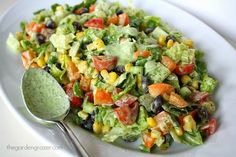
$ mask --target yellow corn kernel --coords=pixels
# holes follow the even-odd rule
[[[50,54],[51,53],[47,52],[45,54],[44,61],[47,62],[49,58]]]
[[[102,49],[105,45],[103,41],[99,38],[98,38],[92,43],[96,46],[97,50],[98,50]]]
[[[100,134],[102,131],[102,127],[103,127],[102,123],[97,122],[95,121],[93,125],[93,132],[96,134]]]
[[[107,125],[103,125],[102,128],[102,133],[104,134],[110,131],[111,127]]]
[[[170,97],[168,94],[165,93],[161,96],[165,99],[164,100],[168,102]]]
[[[156,138],[156,139],[162,136],[162,133],[160,131],[156,130],[152,130],[151,132],[151,136],[152,138]]]
[[[193,41],[189,39],[187,39],[182,42],[190,48],[194,47],[193,46]]]
[[[88,66],[87,61],[85,61],[81,60],[83,61],[78,61],[77,66],[78,69],[80,73],[85,74],[85,73],[88,69]]]
[[[196,89],[200,88],[199,87],[199,82],[197,80],[193,80],[192,84],[192,88],[193,87]]]
[[[178,136],[182,136],[183,135],[183,131],[181,127],[177,127],[176,126],[175,131]]]
[[[117,80],[118,76],[115,72],[110,72],[109,74],[109,78],[107,83],[109,83],[111,85]]]
[[[183,120],[184,123],[183,128],[185,131],[191,132],[196,129],[196,123],[192,116],[190,115],[188,115],[184,117]]]
[[[151,127],[155,127],[157,124],[156,120],[154,118],[150,117],[148,117],[147,120],[148,125]]]
[[[163,46],[166,44],[166,36],[165,35],[161,35],[158,40],[158,43]]]
[[[77,33],[76,34],[76,39],[79,40],[86,35],[85,34],[84,32],[79,32]]]
[[[174,42],[171,38],[170,40],[168,40],[167,44],[167,48],[171,48],[174,44]]]
[[[187,83],[191,82],[191,78],[187,75],[184,75],[181,77],[181,81],[183,84],[184,85],[189,84]]]
[[[44,57],[42,56],[37,60],[36,64],[37,62],[38,66],[42,68],[44,65],[45,67],[46,62],[45,64]]]
[[[107,70],[102,70],[100,73],[102,77],[106,80],[108,80],[109,76],[109,74]]]
[[[125,65],[125,71],[128,72],[131,68],[132,66],[133,68],[133,64],[131,63],[129,63]]]

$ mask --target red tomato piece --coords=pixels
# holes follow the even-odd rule
[[[151,148],[152,148],[155,143],[156,139],[151,137],[151,133],[149,132],[145,132],[142,134],[142,138],[145,146],[150,149]]]
[[[104,27],[104,20],[101,18],[94,18],[92,19],[91,19],[86,22],[85,22],[84,26],[86,27],[98,29],[103,29]]]
[[[208,124],[202,127],[201,130],[202,130],[209,136],[215,133],[217,129],[217,122],[216,118],[212,118],[208,123]]]
[[[125,94],[127,95],[122,96],[120,99],[115,102],[115,105],[120,106],[126,105],[130,105],[136,101],[137,99],[138,98],[134,96],[129,94]]]
[[[64,87],[64,89],[69,98],[71,106],[71,107],[76,108],[81,107],[83,102],[83,99],[80,97],[75,96],[74,94],[73,87],[73,83],[70,83]]]
[[[168,133],[170,133],[168,132],[172,129],[170,128],[173,128],[173,123],[172,123],[170,114],[164,111],[161,112],[154,117],[157,123],[157,125],[160,130],[163,134],[164,135]]]
[[[94,102],[93,91],[89,91],[91,92],[87,92],[85,95],[85,97],[88,97],[88,101],[93,103]]]
[[[194,92],[190,97],[190,99],[194,102],[199,102],[200,104],[208,100],[209,98],[209,93],[205,92]]]
[[[177,65],[174,71],[176,74],[181,76],[184,75],[192,73],[194,71],[195,65],[193,64],[186,64],[182,65]]]
[[[122,13],[124,14],[120,14],[119,17],[119,25],[124,26],[128,25],[129,23],[129,17],[127,13]]]
[[[115,109],[114,110],[120,122],[124,124],[125,125],[129,125],[133,124],[136,120],[137,119],[138,111],[139,107],[138,102],[134,102],[133,104],[129,105],[124,105],[119,107]]]
[[[93,59],[93,63],[95,67],[98,71],[106,70],[110,71],[111,70],[116,66],[117,62],[117,57],[111,56],[93,56],[92,61]]]

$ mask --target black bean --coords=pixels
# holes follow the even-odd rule
[[[197,114],[197,121],[200,122],[205,122],[209,119],[209,115],[207,110],[204,108],[202,107],[198,109]]]
[[[50,67],[49,66],[45,66],[44,69],[46,72],[50,73]]]
[[[152,104],[151,108],[152,112],[154,112],[156,114],[161,113],[159,112],[163,111],[162,105],[163,103],[162,97],[160,95],[155,98],[153,103]]]
[[[53,29],[57,28],[56,27],[56,23],[52,20],[51,19],[47,21],[45,25],[46,25],[46,28]]]
[[[37,34],[36,35],[36,39],[39,44],[40,45],[46,42],[46,37],[43,35],[39,33]]]
[[[122,10],[118,10],[116,13],[117,16],[124,13],[124,11]]]
[[[114,68],[114,72],[115,72],[119,75],[125,72],[125,70],[124,66],[119,65]]]
[[[147,92],[148,91],[148,87],[149,83],[150,83],[148,78],[144,76],[142,78],[142,87],[144,92]]]
[[[73,26],[76,31],[82,31],[82,27],[80,23],[75,21],[75,22],[72,23]]]
[[[81,127],[87,130],[92,131],[93,129],[93,125],[94,121],[91,117],[90,115],[87,119],[82,121]]]
[[[81,15],[85,13],[88,13],[90,11],[86,8],[82,8],[80,12],[80,16]]]
[[[149,33],[153,32],[154,28],[147,28],[147,30],[146,28],[144,32],[147,34],[151,34]]]
[[[59,62],[55,63],[55,65],[59,70],[63,70],[61,66],[61,63],[57,63]]]
[[[175,36],[171,35],[168,35],[166,38],[166,42],[167,42],[172,39],[175,43],[176,39]]]

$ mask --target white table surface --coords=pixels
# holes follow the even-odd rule
[[[3,102],[2,98],[0,98],[0,116],[1,114],[0,122],[1,126],[0,127],[0,133],[1,137],[0,142],[0,152],[1,156],[8,157],[15,157],[19,156],[30,157],[35,156],[33,157],[43,156],[45,157],[60,156],[56,150],[37,150],[39,151],[31,150],[11,150],[6,147],[13,146],[45,146],[45,144],[35,137],[23,126],[19,122],[10,111]],[[173,4],[177,5],[187,11],[193,12],[193,14],[202,19],[210,25],[217,31],[223,34],[229,35],[230,36],[225,36],[232,45],[236,48],[236,42],[235,38],[230,34],[236,34],[235,25],[235,20],[230,24],[230,19],[234,19],[235,12],[234,7],[229,5],[225,5],[227,1],[219,0],[201,0],[197,1],[191,0],[167,0]],[[7,8],[11,5],[18,0],[0,0],[0,17]],[[222,23],[214,24],[218,22],[214,17],[223,18],[227,22],[223,24]],[[218,12],[222,9],[218,7],[222,4],[224,12]],[[209,6],[214,6],[217,8],[211,8],[206,6],[206,4]],[[231,30],[223,28],[229,28],[230,25]],[[229,3],[235,5],[236,3]],[[232,0],[226,0],[232,2]],[[234,15],[232,13],[234,9]],[[218,13],[221,16],[217,16]],[[231,16],[232,18],[228,17]]]

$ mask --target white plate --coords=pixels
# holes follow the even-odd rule
[[[176,146],[172,146],[170,150],[157,156],[172,156],[179,157],[200,156],[229,157],[233,156],[236,152],[234,148],[236,144],[236,114],[234,113],[236,98],[236,52],[222,37],[202,22],[185,12],[160,0],[149,0],[148,3],[141,0],[135,0],[133,3],[135,7],[142,8],[148,13],[159,16],[182,32],[188,37],[194,40],[198,48],[206,52],[206,56],[205,58],[208,64],[209,72],[219,80],[220,85],[215,95],[215,99],[219,105],[216,116],[219,120],[220,125],[216,134],[209,138],[204,145],[195,148],[185,147],[181,145]],[[23,71],[19,55],[17,55],[10,53],[5,44],[9,32],[15,32],[20,29],[19,24],[21,20],[29,20],[32,16],[32,12],[42,8],[49,8],[52,3],[64,3],[75,4],[79,0],[50,0],[50,2],[46,0],[21,0],[4,15],[0,22],[0,83],[2,91],[0,93],[14,115],[19,119],[23,126],[27,127],[33,134],[46,143],[62,146],[64,149],[59,153],[64,153],[64,155],[71,156],[74,154],[70,144],[65,142],[64,138],[57,128],[52,126],[46,127],[34,122],[24,107],[20,92],[19,86]],[[144,156],[144,154],[135,150],[135,144],[124,145],[123,143],[119,143],[116,146],[102,142],[91,134],[77,127],[71,126],[81,140],[89,153],[93,157],[107,157],[134,156],[139,157]],[[154,156],[151,154],[145,154],[145,156]],[[126,4],[125,0],[121,3]]]

